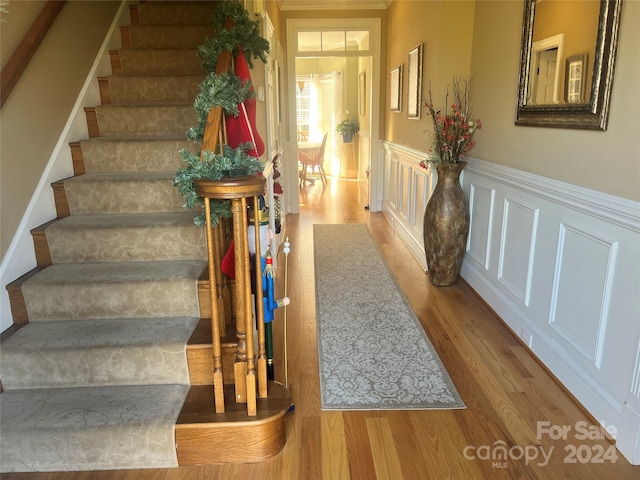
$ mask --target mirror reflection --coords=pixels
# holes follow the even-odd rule
[[[529,89],[527,93],[527,105],[539,105],[565,103],[587,103],[589,99],[587,94],[591,91],[593,68],[593,61],[595,53],[600,9],[600,2],[591,0],[581,1],[538,0],[535,10],[532,39]]]
[[[623,0],[524,0],[521,54],[519,73],[518,98],[515,120],[515,125],[528,126],[606,130],[607,126],[618,36]]]

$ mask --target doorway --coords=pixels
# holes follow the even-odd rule
[[[324,153],[324,168],[328,176],[336,179],[357,180],[362,177],[359,167],[360,163],[369,164],[368,158],[360,155],[359,146],[363,139],[356,137],[349,144],[345,144],[341,136],[336,130],[336,126],[344,119],[354,119],[363,124],[361,129],[367,133],[370,129],[370,118],[361,102],[366,102],[367,91],[361,92],[360,78],[366,78],[366,73],[360,71],[363,65],[370,63],[369,57],[326,57],[322,58],[296,58],[296,124],[298,147],[301,141],[305,144],[313,144],[321,142],[325,134],[327,135],[326,146]]]
[[[320,141],[326,132],[327,136],[325,168],[329,177],[340,178],[349,175],[366,183],[371,211],[380,211],[382,203],[382,169],[378,152],[380,120],[379,115],[380,110],[379,97],[372,92],[380,92],[380,19],[337,19],[287,19],[287,85],[289,113],[289,130],[288,155],[285,174],[288,187],[293,191],[298,190],[298,137]],[[360,133],[351,145],[343,144],[335,130],[337,123],[346,118],[356,118],[360,125]],[[287,197],[288,212],[299,213],[299,203],[296,194]],[[359,171],[353,162],[360,156],[361,160]],[[349,160],[352,171],[346,171]],[[358,155],[359,150],[364,150],[364,155]],[[365,148],[358,148],[362,142]]]
[[[559,102],[560,84],[564,42],[564,34],[559,34],[532,43],[532,47],[531,64],[528,99],[528,104],[554,104]]]

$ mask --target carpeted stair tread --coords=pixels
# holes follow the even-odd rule
[[[154,48],[159,49],[176,49],[197,48],[203,44],[203,39],[214,35],[213,28],[209,25],[132,25],[128,27],[131,44],[131,48],[138,49]]]
[[[87,174],[67,179],[63,182],[71,214],[131,213],[178,212],[184,211],[184,200],[173,185],[174,174],[167,172],[127,172],[125,173],[111,173]]]
[[[108,263],[60,264],[51,265],[25,281],[21,287],[30,321],[93,318],[120,318],[124,316],[135,318],[163,316],[199,316],[197,289],[198,279],[206,267],[206,261],[191,260],[185,261],[128,262]]]
[[[117,56],[117,68],[114,69],[114,73],[133,75],[138,74],[203,74],[202,64],[203,60],[197,55],[197,48],[189,48],[187,49],[122,49],[117,52],[112,52],[112,58]]]
[[[200,89],[200,85],[205,75],[174,75],[170,76],[164,75],[132,75],[128,76],[116,75],[107,78],[112,105],[142,104],[151,105],[192,103]]]
[[[199,151],[199,145],[186,139],[183,133],[179,138],[127,138],[99,137],[82,141],[81,145],[85,171],[89,173],[159,171],[171,172],[174,176],[177,170],[185,165],[179,153],[180,149],[184,149],[195,152]]]
[[[8,390],[48,388],[162,384],[189,384],[189,374],[185,363],[186,351],[185,346],[199,320],[195,317],[59,320],[31,322],[14,334],[3,344],[0,353],[3,387]]]
[[[166,260],[206,260],[207,256],[205,232],[203,228],[194,224],[195,213],[185,211],[173,213],[133,214],[74,215],[59,220],[47,226],[45,232],[52,263],[109,262],[149,261]]]
[[[2,418],[2,433],[0,441],[2,471],[58,471],[157,468],[171,468],[177,466],[174,438],[175,423],[189,388],[187,385],[145,385],[139,386],[125,386],[4,391],[0,404],[0,414]]]
[[[153,3],[141,3],[137,7],[140,24],[147,25],[198,25],[211,23],[212,14],[215,9],[215,2],[204,3],[200,3],[180,2],[179,4],[166,2],[158,3]]]
[[[101,105],[95,107],[100,136],[173,136],[177,137],[181,135],[185,137],[188,129],[198,123],[198,118],[192,103],[181,105],[157,105],[151,106],[145,105],[141,106],[135,105]]]

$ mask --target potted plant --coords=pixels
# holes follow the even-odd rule
[[[359,132],[359,122],[355,119],[345,119],[336,125],[336,132],[340,133],[342,137],[344,143],[350,143],[352,140],[354,135]]]

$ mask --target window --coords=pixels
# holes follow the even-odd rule
[[[308,140],[310,135],[311,113],[311,79],[309,75],[298,75],[296,78],[297,89],[296,87],[296,112],[297,120],[298,140]]]
[[[349,31],[345,30],[337,31],[312,31],[298,32],[298,52],[334,52],[357,51],[369,51],[369,32],[364,30]]]

